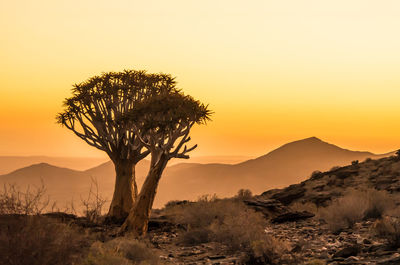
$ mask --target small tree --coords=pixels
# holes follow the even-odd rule
[[[190,141],[189,133],[194,124],[203,124],[210,119],[211,113],[207,106],[189,96],[185,96],[182,92],[173,91],[173,92],[162,93],[143,102],[133,110],[123,119],[123,123],[127,122],[132,124],[135,132],[142,143],[151,153],[151,159],[149,171],[134,207],[122,227],[121,231],[130,231],[137,236],[145,234],[147,230],[149,217],[156,193],[159,181],[168,162],[172,158],[178,158],[189,159],[188,153],[196,148],[197,144],[187,149],[186,143]]]
[[[64,104],[65,108],[63,112],[58,114],[57,121],[73,132],[88,144],[107,153],[115,167],[116,175],[115,188],[108,215],[113,218],[119,220],[126,218],[137,197],[137,188],[135,178],[134,167],[137,163],[148,155],[150,151],[146,149],[133,130],[134,122],[121,123],[116,120],[134,109],[137,105],[154,95],[176,91],[174,79],[170,75],[162,74],[148,74],[144,71],[130,71],[104,73],[100,76],[95,76],[80,84],[75,84],[72,90],[72,97],[66,99]]]

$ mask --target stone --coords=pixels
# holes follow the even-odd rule
[[[315,215],[312,213],[305,211],[301,212],[295,211],[297,212],[290,212],[279,215],[271,220],[273,221],[271,222],[276,223],[294,222],[296,221],[303,220],[314,217]]]
[[[351,256],[357,256],[360,250],[360,247],[357,245],[353,245],[345,247],[338,251],[334,254],[333,258],[347,258]]]
[[[306,191],[306,189],[302,186],[299,184],[294,184],[296,185],[292,185],[287,188],[283,189],[282,191],[274,194],[271,198],[279,201],[285,205],[288,205],[297,199],[298,199],[304,196]]]

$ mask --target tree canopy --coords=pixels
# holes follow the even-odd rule
[[[135,131],[143,145],[151,151],[157,149],[162,150],[169,154],[170,158],[189,158],[186,154],[197,146],[187,149],[185,146],[184,152],[180,152],[181,146],[190,140],[188,136],[191,128],[195,123],[199,124],[203,124],[210,120],[211,112],[206,105],[188,95],[184,95],[181,91],[175,90],[174,91],[164,92],[149,98],[137,104],[136,108],[128,112],[122,119],[128,122],[132,122]],[[170,151],[180,137],[182,139],[172,152]]]
[[[57,116],[58,122],[74,132],[79,137],[90,145],[107,153],[112,160],[119,159],[131,159],[139,161],[150,152],[147,150],[141,150],[143,146],[132,129],[132,123],[123,123],[117,122],[118,118],[122,117],[142,102],[157,95],[177,91],[174,78],[167,74],[149,74],[144,71],[139,71],[128,70],[121,72],[113,72],[105,73],[100,76],[93,77],[82,83],[74,85],[72,91],[72,97],[66,99],[64,103],[65,110]]]

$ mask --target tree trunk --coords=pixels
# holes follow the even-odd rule
[[[121,228],[120,232],[132,232],[133,236],[137,237],[146,234],[147,231],[150,214],[154,200],[156,194],[159,181],[169,159],[166,155],[162,155],[159,161],[155,165],[151,165],[149,172],[139,194],[134,207],[130,212],[124,223]]]
[[[118,222],[122,223],[129,214],[136,200],[137,196],[137,188],[135,178],[135,164],[130,161],[125,160],[123,161],[117,161],[115,164],[116,178],[114,192],[108,215],[109,220],[113,222]]]

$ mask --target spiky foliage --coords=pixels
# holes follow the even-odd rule
[[[117,122],[118,118],[123,116],[134,109],[138,103],[141,107],[141,102],[160,94],[165,93],[172,93],[178,90],[175,88],[176,82],[169,74],[149,74],[143,71],[126,70],[122,72],[113,72],[105,73],[99,76],[95,76],[82,83],[74,85],[72,91],[72,97],[66,99],[64,103],[65,110],[57,115],[57,121],[72,131],[80,138],[90,145],[107,153],[110,158],[114,161],[120,159],[132,160],[136,162],[148,155],[149,151],[143,149],[143,144],[140,142],[132,129],[132,123],[123,123]]]
[[[183,151],[181,151],[182,146],[190,140],[189,134],[191,127],[195,124],[204,124],[209,121],[212,113],[206,105],[188,95],[184,95],[181,91],[173,90],[175,91],[166,91],[142,101],[122,119],[124,123],[131,123],[140,141],[150,150],[162,150],[164,154],[168,153],[170,158],[190,158],[185,154],[196,148],[196,145],[190,148],[184,147]]]

